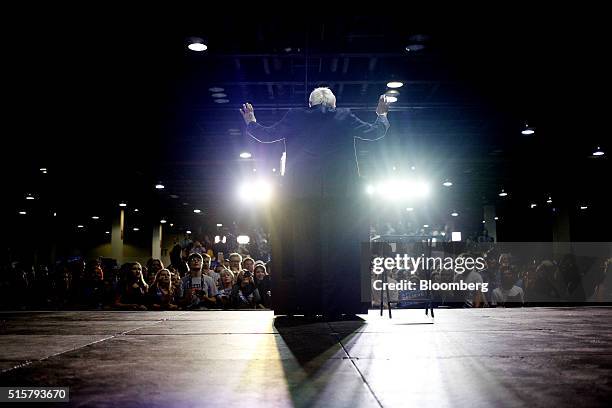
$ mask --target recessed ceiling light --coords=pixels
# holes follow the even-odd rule
[[[502,190],[499,194],[500,197],[504,197],[508,195],[507,191],[506,193],[502,188]]]
[[[91,218],[95,220],[97,220],[101,217],[97,216],[92,216]]]
[[[593,152],[593,156],[603,156],[605,153],[601,150],[599,146],[598,146],[595,152]]]
[[[195,213],[199,213],[197,214],[201,213],[201,210],[199,209],[194,209],[193,212]]]
[[[192,233],[189,229],[188,231],[187,229],[186,234],[191,234]]]
[[[134,212],[139,212],[139,210],[140,209],[136,208],[135,207]]]
[[[419,51],[425,48],[425,46],[421,44],[410,44],[405,47],[406,51],[410,51],[414,52]]]
[[[19,214],[22,215],[26,215],[27,214],[26,211],[19,211]]]
[[[443,186],[448,187],[452,186],[454,184],[451,181],[447,180],[443,183]]]
[[[77,225],[77,228],[84,228],[84,225],[79,225],[81,224]]]
[[[451,212],[451,216],[456,217],[459,215],[457,212],[453,212],[452,214]]]
[[[175,225],[172,223],[169,224],[171,228],[172,227]]]
[[[164,224],[168,222],[164,219],[163,219],[159,221],[161,222],[159,223]]]
[[[582,210],[584,210],[588,209],[588,206],[584,205],[585,206],[580,206],[581,211]]]
[[[498,217],[494,217],[494,220],[498,220],[499,218]]]
[[[110,231],[105,231],[105,234],[110,234]]]
[[[390,81],[392,82],[388,82],[387,85],[388,88],[399,88],[403,86],[403,83],[399,81]]]
[[[192,50],[193,51],[200,52],[204,51],[208,49],[208,47],[207,45],[200,42],[193,42],[188,45],[188,49]]]
[[[134,227],[133,230],[134,231],[139,231],[139,228],[138,227]]]
[[[30,194],[29,193],[26,197],[26,200],[33,200],[36,198]]]
[[[166,187],[163,184],[159,183],[160,184],[156,184],[155,187],[157,189],[163,189]]]
[[[42,172],[46,172],[47,170],[47,168],[40,168],[39,170]]]
[[[428,224],[424,224],[423,227],[425,228],[429,228],[429,225]]]
[[[249,152],[243,152],[238,155],[242,158],[247,159],[252,157],[252,154]]]
[[[218,227],[222,227],[222,224],[221,223],[217,223],[216,226]]]
[[[127,205],[127,204],[122,202],[122,203],[119,204],[120,207],[126,207]]]

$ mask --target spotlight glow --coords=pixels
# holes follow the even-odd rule
[[[30,194],[29,193],[26,197],[26,200],[33,200],[35,199],[34,196],[33,196]]]
[[[447,180],[443,183],[442,184],[443,186],[448,187],[452,186],[454,184],[451,181]]]
[[[165,187],[164,185],[160,183],[161,184],[156,184],[155,187],[157,189],[164,189]]]
[[[84,225],[79,225],[81,224],[77,225],[77,228],[84,228]]]
[[[238,191],[238,195],[241,200],[245,202],[258,202],[263,203],[269,201],[273,194],[273,189],[270,183],[264,180],[256,180],[255,182],[249,183],[244,183],[240,186]]]
[[[243,152],[239,154],[240,158],[242,158],[247,159],[252,157],[252,154],[249,152]]]
[[[429,185],[423,181],[418,181],[398,179],[393,178],[367,187],[366,191],[369,195],[376,193],[389,197],[392,199],[401,201],[406,200],[426,198],[429,195],[430,191]]]
[[[122,207],[127,207],[127,204],[125,203],[120,203],[119,206]]]
[[[46,172],[47,170],[47,168],[40,168],[39,170],[42,172]]]
[[[498,220],[499,218],[498,217],[494,217],[494,220]]]
[[[549,204],[553,203],[552,202],[552,198],[549,196],[547,201],[545,201]]]
[[[110,231],[105,231],[105,234],[110,234]]]
[[[167,220],[163,219],[162,220],[161,218],[160,223],[163,224],[167,223]]]
[[[195,42],[188,45],[188,49],[189,49],[196,52],[200,52],[204,51],[208,49],[207,45],[203,44],[199,42]]]
[[[397,97],[393,96],[386,96],[386,99],[388,103],[394,103],[398,101]]]
[[[508,193],[506,193],[503,189],[499,194],[500,197],[504,197],[508,195]]]
[[[97,220],[101,217],[97,216],[92,216],[91,218],[95,220]]]
[[[221,227],[224,225],[220,223],[217,223],[216,225],[217,227]]]
[[[135,232],[139,231],[139,228],[138,227],[134,227],[133,230],[133,231],[137,231]]]
[[[25,211],[19,211],[19,214],[21,215],[25,215],[28,213]]]
[[[601,150],[599,146],[598,146],[596,151],[594,153],[593,151],[593,156],[603,156],[605,153]]]
[[[394,89],[399,88],[403,86],[403,83],[399,81],[392,81],[387,83],[387,87],[390,88]]]
[[[189,229],[188,231],[187,229],[186,234],[191,234],[192,233]]]
[[[460,215],[456,212],[452,212],[454,213],[451,213],[451,216],[456,217]]]
[[[197,214],[201,213],[201,210],[199,209],[194,209],[193,212]]]
[[[580,206],[581,211],[582,210],[584,210],[588,209],[588,206]]]
[[[250,237],[246,235],[240,235],[237,237],[237,241],[239,245],[240,244],[244,245],[249,243],[250,241]]]
[[[531,135],[535,133],[534,129],[528,128],[523,130],[520,132],[524,135]]]

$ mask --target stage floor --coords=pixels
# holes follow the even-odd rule
[[[608,406],[612,398],[612,308],[602,307],[579,308],[467,309],[437,310],[434,323],[420,310],[395,310],[392,321],[372,311],[360,321],[310,322],[274,317],[270,311],[136,312],[0,312],[0,386],[70,386],[71,406],[171,407],[220,406],[263,407],[290,406],[355,407],[400,406],[471,407],[512,406]]]

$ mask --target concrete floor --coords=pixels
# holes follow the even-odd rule
[[[265,311],[138,312],[0,312],[0,386],[69,386],[71,403],[57,406],[183,407],[210,406],[272,407],[279,406],[422,407],[609,406],[612,401],[612,308],[465,309],[437,310],[434,324],[419,310],[396,310],[392,321],[373,312],[357,321],[325,322],[307,322],[277,318]]]

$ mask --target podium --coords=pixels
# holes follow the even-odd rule
[[[368,242],[368,219],[361,200],[348,200],[344,198],[321,197],[315,198],[290,198],[284,197],[274,203],[269,216],[272,264],[272,306],[275,315],[314,315],[335,316],[367,313],[369,306],[367,302],[363,302],[361,294],[360,246],[361,242]]]

